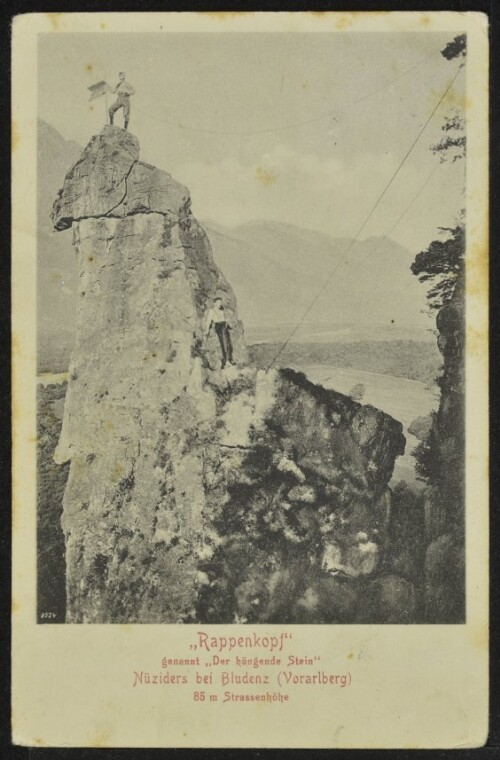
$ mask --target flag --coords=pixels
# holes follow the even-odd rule
[[[103,80],[89,87],[88,88],[90,92],[90,96],[89,100],[92,100],[103,95],[104,94],[111,91],[110,86]]]

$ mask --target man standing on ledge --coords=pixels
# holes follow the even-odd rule
[[[124,129],[127,130],[129,121],[130,111],[130,96],[134,94],[135,92],[132,86],[125,81],[125,72],[119,72],[119,82],[113,90],[113,92],[117,94],[117,100],[113,103],[109,109],[109,113],[110,125],[113,125],[113,120],[115,112],[121,108],[123,108],[124,123]]]
[[[224,369],[227,361],[234,366],[232,345],[229,331],[230,327],[226,320],[221,297],[214,298],[213,307],[209,309],[206,315],[205,329],[205,333],[208,337],[212,324],[218,337],[220,343],[222,355],[222,363],[221,368]]]

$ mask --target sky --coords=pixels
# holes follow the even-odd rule
[[[458,70],[458,61],[447,61],[439,52],[453,35],[433,32],[405,33],[274,34],[240,33],[105,33],[96,34],[48,34],[39,36],[38,113],[67,139],[83,145],[105,125],[105,98],[89,101],[87,87],[102,79],[116,85],[118,72],[123,70],[135,90],[131,105],[130,131],[140,139],[142,159],[167,171],[190,189],[193,212],[198,219],[228,227],[263,219],[299,225],[338,237],[354,237]],[[440,139],[444,115],[464,106],[465,71],[461,72],[361,233],[360,239],[388,234],[407,248],[412,257],[436,237],[438,227],[453,226],[463,204],[464,162],[441,163],[429,148]],[[120,111],[114,123],[122,124]]]

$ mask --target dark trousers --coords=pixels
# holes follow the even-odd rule
[[[218,323],[214,323],[215,330],[219,339],[222,353],[222,366],[225,366],[227,361],[232,362],[233,360],[233,352],[229,329],[229,328],[226,322],[222,322]]]
[[[129,96],[119,93],[116,101],[111,106],[109,109],[110,124],[112,125],[115,112],[121,108],[123,108],[124,122],[125,129],[127,128],[129,120],[130,110],[130,100]]]

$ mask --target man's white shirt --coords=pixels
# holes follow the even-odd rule
[[[114,92],[118,94],[133,95],[135,92],[133,88],[128,82],[124,81],[118,84],[115,89]]]
[[[205,328],[207,333],[212,323],[216,324],[226,322],[225,312],[224,314],[224,308],[218,309],[211,308],[207,313],[206,317]]]

